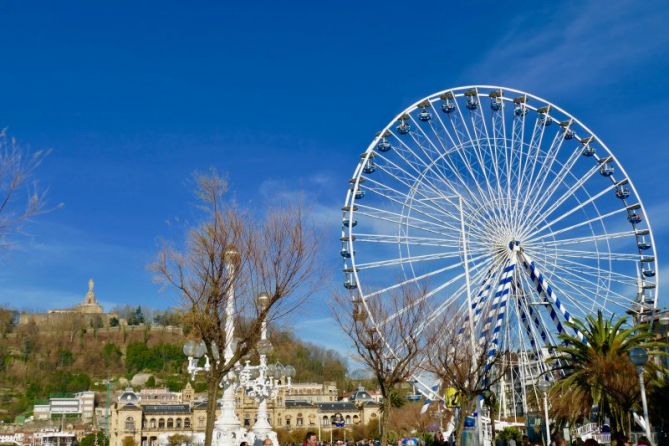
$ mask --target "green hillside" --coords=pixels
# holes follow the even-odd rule
[[[182,352],[182,346],[186,339],[179,328],[143,325],[97,328],[74,325],[44,328],[33,324],[18,326],[6,323],[0,329],[0,420],[11,421],[18,414],[31,414],[34,403],[47,400],[50,395],[88,390],[105,391],[103,380],[110,378],[115,388],[120,388],[138,372],[147,372],[155,376],[149,384],[157,383],[168,387],[173,390],[180,390],[187,382],[186,359]],[[314,346],[297,339],[291,332],[283,330],[270,330],[270,339],[275,347],[269,358],[271,362],[277,361],[295,366],[297,370],[296,382],[313,382],[336,381],[341,389],[347,389],[351,387],[346,378],[346,364],[344,359],[333,351]],[[195,381],[196,390],[204,388],[200,382]]]

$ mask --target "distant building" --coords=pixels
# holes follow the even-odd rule
[[[24,325],[33,322],[42,327],[56,324],[65,321],[69,318],[74,317],[91,325],[108,326],[111,318],[118,318],[117,313],[105,313],[102,307],[98,304],[94,290],[94,280],[90,279],[88,285],[88,290],[84,297],[82,303],[71,308],[50,310],[46,313],[21,313],[19,316],[19,325]]]
[[[60,431],[53,429],[47,429],[33,433],[30,445],[33,446],[76,446],[77,442],[76,439],[76,435],[74,432]]]
[[[83,421],[92,419],[95,411],[95,392],[92,391],[78,392],[71,396],[55,396],[50,398],[48,403],[38,404],[34,405],[33,414],[35,420],[47,420],[52,418],[52,416],[65,415],[79,415]]]
[[[196,399],[192,388],[189,383],[183,390],[179,402],[171,402],[157,403],[157,398],[145,400],[141,392],[135,392],[129,389],[122,393],[111,409],[110,432],[110,446],[122,446],[124,437],[132,437],[138,446],[163,446],[168,444],[170,436],[183,435],[191,439],[192,444],[201,443],[206,423],[206,401]],[[276,400],[269,401],[267,410],[270,424],[276,428],[310,428],[316,430],[331,429],[335,414],[341,413],[347,425],[366,424],[380,418],[380,405],[369,399],[354,401],[337,401],[337,388],[335,382],[321,384],[311,383],[293,384],[291,391],[281,390]],[[239,389],[236,398],[236,412],[242,426],[250,429],[257,420],[257,402]],[[155,396],[160,395],[167,396],[165,389],[154,389],[144,394]]]

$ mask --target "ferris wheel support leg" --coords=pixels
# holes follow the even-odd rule
[[[511,288],[511,285],[516,264],[516,257],[514,254],[510,259],[505,266],[502,273],[490,308],[479,340],[479,345],[484,346],[489,340],[488,356],[488,361],[496,354],[499,341],[499,336],[506,313],[506,305]]]
[[[564,328],[559,319],[558,310],[566,322],[572,322],[573,318],[566,308],[559,299],[554,291],[550,286],[546,278],[542,275],[534,261],[525,252],[521,251],[520,254],[523,265],[530,278],[536,287],[536,291],[543,297],[545,302],[549,303],[550,307],[550,315],[552,320],[556,326],[558,333],[564,332]],[[577,337],[585,342],[584,335],[577,330],[574,331]]]
[[[481,285],[480,291],[472,304],[473,318],[475,327],[480,317],[482,311],[482,307],[489,295],[492,287],[492,268],[488,273],[485,279]],[[469,314],[467,314],[464,321],[463,325],[458,332],[458,337],[463,335],[469,323]]]

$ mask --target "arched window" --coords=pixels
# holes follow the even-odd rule
[[[314,426],[316,423],[315,418],[316,420],[316,416],[314,414],[310,414],[308,417],[310,426]]]
[[[328,416],[323,416],[322,419],[322,426],[326,426],[329,425],[329,420]]]
[[[291,417],[290,415],[286,415],[285,420],[285,425],[289,427],[290,425],[291,427]]]
[[[164,429],[165,427],[165,420],[162,418],[161,417],[158,421],[158,428],[160,429]]]
[[[135,426],[134,419],[131,417],[127,417],[125,421],[125,430],[128,431],[133,431],[135,430]]]
[[[354,424],[358,424],[360,421],[360,419],[358,415],[354,415],[353,418],[353,422]]]
[[[351,419],[350,415],[346,415],[345,420],[345,424],[349,425],[350,423],[351,425]]]
[[[185,418],[184,421],[184,428],[186,429],[190,429],[191,427],[191,425],[190,418]]]
[[[198,419],[198,426],[200,427],[204,427],[205,423],[205,418],[204,416],[200,416]]]
[[[168,418],[167,421],[167,428],[170,429],[174,428],[174,422],[173,418]]]
[[[181,429],[182,427],[182,419],[180,418],[176,418],[175,426],[177,429]]]
[[[298,413],[297,415],[296,422],[296,426],[303,426],[303,415],[302,413]]]
[[[152,430],[156,428],[156,422],[155,418],[151,418],[153,419],[150,419],[150,424],[149,422],[150,428],[151,430],[152,428]]]

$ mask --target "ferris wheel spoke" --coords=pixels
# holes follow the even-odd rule
[[[466,292],[466,283],[464,280],[459,287],[451,294],[448,299],[444,300],[418,328],[418,333],[420,333],[451,307],[454,303],[458,303],[458,310],[467,305],[467,301],[464,297]],[[472,281],[477,282],[485,275],[487,266],[493,262],[493,259],[489,258],[477,265],[473,265],[470,270],[470,274],[472,274]],[[450,280],[438,286],[433,290],[426,294],[428,298],[452,285],[456,281]],[[458,277],[461,279],[465,277],[465,272]]]
[[[356,268],[360,270],[385,267],[390,266],[395,266],[404,264],[408,264],[453,258],[458,258],[462,256],[462,252],[458,250],[459,251],[452,251],[405,257],[400,257],[392,259],[377,261],[373,262],[359,263],[356,264]]]
[[[412,176],[412,175],[398,167],[393,167],[388,170],[388,166],[378,165],[379,169],[381,170],[394,180],[426,199],[431,198],[424,194],[426,193],[421,188],[417,188],[406,180],[399,177],[393,172],[396,170],[415,182],[413,183],[416,184],[420,179]],[[406,194],[382,182],[370,177],[364,177],[366,181],[377,185],[379,189],[370,188],[371,191],[381,194],[380,190],[392,191],[392,193],[397,195],[395,201],[400,202],[404,206],[406,199]],[[433,203],[436,211],[449,215],[456,215],[439,205],[439,203]],[[437,187],[428,187],[429,192],[439,197],[443,197],[442,192]],[[468,206],[468,210],[473,210],[470,204],[464,202],[464,206]],[[398,197],[404,197],[404,201],[403,201]],[[451,184],[444,183],[451,187],[452,188]],[[459,215],[455,218],[459,219]]]
[[[382,326],[392,321],[403,314],[410,309],[420,304],[435,295],[442,290],[447,288],[451,285],[463,279],[465,275],[464,272],[450,279],[431,291],[424,294],[413,302],[409,304],[405,307],[390,315],[384,320],[379,322],[379,325]]]
[[[600,296],[604,295],[604,299],[611,302],[624,310],[628,309],[634,300],[616,291],[609,286],[584,279],[585,275],[596,277],[602,282],[605,280],[613,281],[612,277],[598,277],[592,273],[582,272],[584,271],[576,272],[562,266],[555,266],[555,270],[560,270],[561,274],[555,276],[558,282],[562,281],[569,285],[573,289],[578,289],[581,296],[587,295],[589,301],[594,304],[599,302],[591,296]],[[621,282],[621,284],[630,286],[634,284]],[[568,294],[566,298],[572,299]]]
[[[485,182],[488,199],[492,202],[496,201],[494,195],[496,191],[492,185],[488,175],[488,169],[486,160],[484,156],[485,151],[483,146],[485,142],[490,152],[491,147],[489,141],[489,137],[487,127],[483,113],[483,107],[477,94],[478,105],[474,110],[470,110],[469,114],[474,137],[469,136],[473,143],[473,147],[477,162]],[[502,214],[499,214],[496,207],[492,205],[492,213],[500,219]]]
[[[611,192],[616,187],[615,183],[610,185],[598,193],[589,197],[588,199],[582,201],[578,200],[578,204],[570,209],[564,212],[559,216],[549,222],[545,223],[543,226],[536,230],[537,234],[545,229],[552,226],[573,214],[588,205],[594,202],[606,194]],[[562,204],[567,200],[566,195],[565,195],[546,211],[543,216],[548,217]],[[530,232],[535,227],[529,227]],[[540,221],[536,222],[540,224]]]
[[[555,194],[564,183],[565,179],[570,175],[572,170],[578,161],[582,156],[583,149],[579,146],[577,146],[570,154],[567,160],[563,163],[556,161],[553,164],[559,168],[550,182],[547,186],[542,187],[542,193],[538,198],[534,200],[534,204],[529,210],[530,216],[540,217],[544,214],[540,212],[543,207],[552,200],[553,195]],[[550,172],[554,172],[551,166],[551,170],[546,173],[548,178]]]
[[[506,150],[506,139],[504,129],[504,106],[502,100],[502,108],[496,112],[494,111],[491,112],[491,123],[492,127],[493,143],[491,147],[494,152],[492,156],[496,185],[497,199],[500,206],[500,212],[504,215],[505,219],[508,218],[508,208],[500,205],[504,200],[504,183],[502,179],[503,172],[501,164],[508,162]],[[504,156],[504,160],[500,160],[501,152]],[[502,142],[504,142],[504,147],[501,147]],[[505,226],[509,226],[505,221]]]
[[[438,161],[440,160],[444,163],[448,165],[452,172],[454,172],[461,185],[467,187],[467,184],[460,174],[458,170],[453,168],[453,166],[447,156],[443,156],[435,159],[435,166],[438,166]],[[423,136],[427,140],[434,150],[438,150],[437,146],[434,143],[421,126],[417,123],[413,117],[410,117]],[[414,133],[412,133],[412,137],[418,146],[423,147],[416,138]],[[451,190],[454,194],[461,195],[456,188],[452,187],[451,186]],[[450,181],[445,178],[442,173],[442,176],[444,182],[450,185]],[[469,196],[475,197],[470,190]],[[479,194],[483,191],[479,190]],[[463,152],[465,147],[462,147]],[[465,158],[461,156],[462,160]],[[480,203],[477,199],[476,201]],[[441,174],[441,171],[438,172]],[[436,132],[432,131],[436,134]],[[430,128],[434,129],[433,127]],[[457,149],[454,150],[458,151]]]
[[[535,243],[533,239],[530,244],[537,249],[544,248],[549,248],[557,246],[561,246],[588,243],[595,243],[599,241],[607,241],[616,239],[632,237],[636,235],[636,231],[622,231],[624,232],[597,234],[597,235],[559,239]]]
[[[404,286],[414,283],[423,281],[439,274],[459,268],[464,266],[464,261],[459,261],[461,262],[454,263],[417,276],[412,277],[403,281],[373,292],[366,294],[366,298],[375,297]],[[475,265],[477,261],[486,257],[484,254],[470,259],[471,264]],[[464,273],[462,273],[461,278],[464,277]]]
[[[637,286],[638,282],[638,277],[625,274],[608,269],[604,269],[597,266],[585,264],[580,262],[566,259],[561,259],[561,264],[555,263],[554,267],[573,271],[573,275],[583,275],[593,277],[596,281],[600,282],[605,279],[609,281],[613,281],[626,286]]]
[[[554,276],[552,285],[554,289],[558,290],[566,302],[567,300],[574,309],[579,308],[582,316],[591,313],[594,308],[602,307],[606,309],[611,303],[620,309],[625,310],[630,307],[612,298],[612,294],[610,288],[606,287],[602,287],[588,283],[587,286],[565,277],[569,274],[563,271],[561,275]],[[584,303],[589,303],[589,305],[584,305]]]
[[[381,156],[382,159],[387,162],[392,164],[394,168],[400,171],[405,175],[413,180],[415,184],[419,184],[422,178],[429,178],[426,173],[430,171],[429,166],[415,154],[407,144],[395,135],[395,137],[406,152],[421,162],[423,170],[421,170],[417,167],[403,154],[399,150],[395,150],[403,161],[414,170],[417,176],[411,174],[397,164],[390,161],[387,157]],[[436,181],[443,184],[455,195],[462,195],[447,179],[442,177],[443,178],[435,178]],[[468,196],[472,197],[475,203],[470,204],[466,203],[468,207],[476,205],[482,206],[482,203],[478,202],[475,194],[469,189],[469,185],[465,182],[461,182],[461,186],[468,192]],[[427,185],[429,189],[436,193],[440,193],[441,189],[430,181],[429,181]],[[413,186],[408,184],[404,184],[412,190]]]
[[[456,142],[444,123],[440,115],[436,114],[437,119],[441,127],[451,142],[453,149],[448,151],[440,138],[437,138],[440,142],[444,151],[444,155],[441,159],[458,179],[463,186],[468,190],[468,201],[473,200],[478,207],[484,208],[483,204],[478,200],[476,195],[470,190],[464,178],[460,174],[459,170],[451,161],[449,155],[457,151],[459,156],[464,163],[468,172],[475,183],[478,183],[478,178],[474,175],[470,165],[460,151],[464,151],[467,146],[463,143],[463,139],[458,136],[458,142]],[[432,124],[430,124],[436,136],[438,133]],[[452,127],[453,125],[451,118],[448,119]],[[482,193],[480,189],[478,193]]]
[[[538,197],[541,192],[550,171],[564,140],[564,133],[558,132],[553,138],[549,147],[543,156],[543,161],[540,165],[538,171],[536,172],[536,176],[532,175],[528,183],[528,199],[525,201],[523,211],[526,214],[531,214],[530,208],[531,210],[533,208]]]
[[[459,227],[454,226],[443,222],[425,220],[412,216],[388,210],[382,209],[360,204],[355,214],[369,217],[373,219],[382,220],[396,224],[399,226],[405,226],[429,232],[436,233],[442,236],[447,237],[451,236],[455,238],[452,231],[459,231]]]
[[[386,235],[382,234],[362,233],[355,233],[355,242],[383,243],[415,245],[420,246],[451,247],[457,248],[462,245],[460,239],[448,238],[444,238],[424,237],[404,235],[394,234]]]
[[[519,207],[518,212],[522,212],[526,204],[527,197],[523,197],[522,193],[531,194],[532,191],[529,187],[536,167],[536,163],[539,158],[541,152],[540,148],[544,133],[546,127],[540,123],[540,118],[538,114],[535,121],[527,150],[527,154],[528,158],[524,164],[524,169],[521,170],[518,175],[518,182],[516,190],[516,202],[519,203]]]
[[[486,193],[479,183],[480,179],[474,172],[473,164],[470,161],[467,155],[466,147],[470,147],[478,159],[481,159],[476,145],[467,125],[457,100],[454,101],[454,102],[459,119],[453,118],[453,113],[449,114],[450,122],[455,131],[455,134],[458,136],[460,149],[457,152],[465,167],[475,184],[479,193],[481,198],[489,202],[494,201],[490,195]],[[460,125],[465,130],[458,130],[458,121]],[[486,167],[479,162],[480,167],[484,170]],[[469,142],[464,142],[466,138]],[[488,210],[485,206],[482,208]]]
[[[561,257],[600,260],[614,261],[637,262],[639,261],[639,255],[637,254],[610,252],[603,252],[580,250],[572,250],[560,248],[555,248],[553,251]]]
[[[565,131],[556,134],[550,146],[546,152],[544,163],[541,165],[535,182],[531,184],[529,189],[530,193],[529,206],[525,209],[531,216],[540,196],[545,189],[544,188],[559,154],[565,140]]]
[[[456,231],[460,229],[459,224],[449,223],[449,221],[460,219],[459,213],[454,215],[443,208],[432,206],[419,199],[412,202],[410,207],[411,211],[419,214],[427,219],[426,222],[442,227]],[[367,187],[367,190],[371,191],[403,208],[403,210],[407,209],[407,202],[403,202],[396,198],[381,191],[381,189]],[[371,207],[360,204],[358,208],[369,208]],[[396,214],[403,217],[407,214],[401,213]],[[426,209],[422,209],[418,205],[423,207]],[[398,196],[391,190],[396,197]],[[448,218],[445,221],[444,217]]]
[[[564,203],[571,198],[575,198],[575,193],[578,189],[582,188],[586,181],[590,179],[595,172],[600,168],[596,165],[595,165],[580,178],[565,192],[544,211],[544,206],[548,203],[544,203],[539,206],[537,210],[537,214],[532,225],[528,228],[529,232],[536,228],[539,223],[540,225],[539,214],[543,220],[548,217]],[[595,197],[597,197],[602,195],[608,190],[606,189]],[[584,205],[593,201],[591,200],[586,200]],[[581,206],[573,210],[575,211],[583,207]]]
[[[489,193],[493,202],[501,203],[502,199],[501,192],[502,188],[498,170],[498,165],[499,159],[496,141],[493,128],[493,137],[491,138],[488,127],[483,105],[479,97],[479,106],[470,113],[475,131],[478,145],[482,150],[482,141],[484,141],[488,151],[481,150],[480,160],[482,168],[485,174],[487,164],[492,164],[492,168],[489,169],[494,181],[489,181],[486,174],[486,183],[488,187]],[[505,223],[503,208],[501,205],[493,206],[493,213],[495,213],[501,222]],[[490,162],[486,162],[485,152],[489,153]],[[495,112],[491,110],[491,123]],[[490,144],[492,139],[495,144]]]
[[[626,212],[626,208],[615,210],[588,220],[577,223],[568,227],[563,228],[559,230],[551,231],[542,235],[536,237],[532,237],[532,241],[542,240],[549,237],[554,237],[557,235],[574,230],[575,229],[600,221],[604,221],[606,219],[624,212]]]

